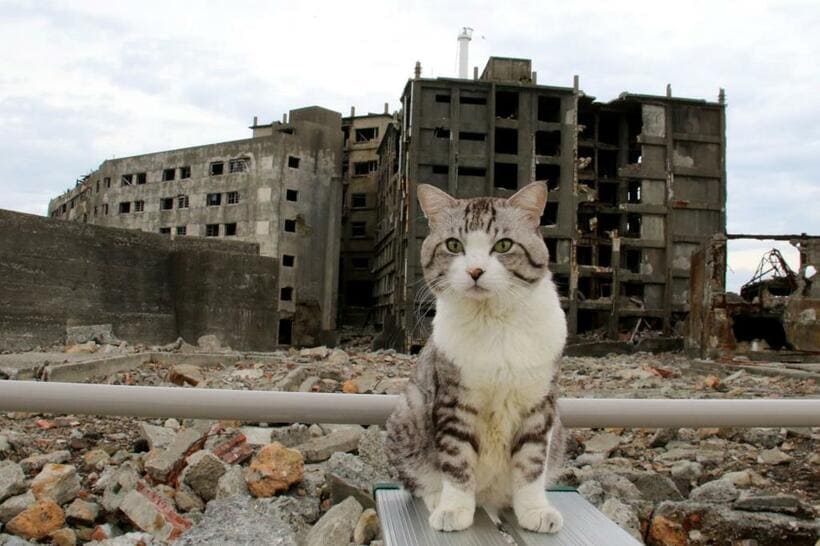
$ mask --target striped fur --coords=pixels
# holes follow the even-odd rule
[[[556,532],[562,524],[561,515],[549,504],[543,492],[549,475],[558,471],[563,453],[563,436],[557,409],[556,376],[566,334],[566,323],[548,267],[549,256],[537,226],[546,195],[545,188],[533,184],[509,200],[485,198],[456,200],[433,188],[420,187],[420,201],[432,228],[422,247],[422,262],[427,283],[436,295],[437,306],[433,334],[418,359],[417,370],[387,424],[387,453],[405,487],[424,499],[431,511],[430,524],[436,529],[450,531],[463,529],[471,525],[476,503],[495,509],[512,506],[522,527],[541,532]],[[508,252],[494,252],[494,245],[506,237],[514,242]],[[456,253],[448,249],[447,239],[458,239],[464,250]],[[478,268],[483,272],[476,280],[469,272]]]

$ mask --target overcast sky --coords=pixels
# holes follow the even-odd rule
[[[720,86],[727,90],[728,231],[733,232],[820,233],[820,5],[817,1],[561,2],[388,2],[284,2],[24,1],[0,0],[0,144],[4,164],[0,174],[0,208],[44,215],[49,199],[74,184],[75,179],[108,158],[248,137],[253,115],[270,122],[295,107],[317,104],[345,113],[354,105],[358,113],[398,108],[398,98],[418,59],[427,77],[456,75],[456,36],[461,26],[474,27],[470,64],[483,66],[489,55],[531,58],[541,84],[570,86],[575,73],[586,93],[608,101],[623,91],[662,95],[670,82],[675,95],[716,100]],[[736,286],[750,275],[767,243],[741,243],[731,246],[729,285]]]

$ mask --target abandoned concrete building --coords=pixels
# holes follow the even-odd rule
[[[162,234],[173,240],[193,236],[257,243],[261,255],[275,258],[279,264],[276,291],[268,296],[277,306],[277,316],[268,334],[280,344],[314,344],[332,342],[335,334],[340,234],[342,145],[341,114],[317,106],[293,110],[280,122],[251,126],[253,138],[103,161],[98,169],[85,176],[77,186],[49,203],[49,215],[54,218],[73,220],[100,226],[127,228]]]
[[[258,243],[261,255],[279,259],[276,338],[281,345],[332,341],[337,321],[359,326],[371,322],[383,329],[382,344],[409,350],[424,343],[434,311],[424,288],[417,254],[427,229],[415,199],[415,184],[428,182],[462,198],[483,195],[508,196],[532,180],[546,181],[550,195],[541,226],[572,336],[596,330],[614,338],[639,326],[678,334],[689,309],[690,256],[713,235],[725,234],[725,105],[722,92],[717,102],[676,97],[624,93],[611,102],[600,102],[580,90],[577,77],[570,87],[538,85],[530,60],[491,57],[482,74],[467,78],[422,78],[420,71],[404,86],[400,114],[342,115],[317,107],[294,110],[281,122],[253,125],[250,139],[105,161],[69,192],[49,203],[51,217],[160,233],[172,239],[194,235]]]
[[[368,322],[373,308],[374,283],[375,235],[378,216],[377,212],[378,182],[377,174],[379,162],[378,150],[386,129],[393,121],[393,115],[388,113],[388,104],[385,104],[384,112],[355,116],[355,109],[351,109],[351,115],[342,119],[342,129],[344,136],[344,147],[342,173],[342,199],[341,250],[339,272],[339,300],[340,320],[347,324],[362,324]]]
[[[418,252],[427,229],[415,198],[416,183],[432,184],[460,197],[491,195],[506,197],[533,180],[545,180],[550,190],[541,230],[551,255],[551,266],[572,335],[599,329],[614,337],[642,321],[651,328],[677,332],[688,310],[690,255],[713,235],[725,233],[725,106],[722,94],[717,102],[674,97],[668,87],[666,97],[624,93],[611,102],[601,103],[581,91],[576,78],[572,87],[539,86],[529,60],[491,57],[479,78],[476,70],[473,79],[421,78],[419,67],[403,91],[400,131],[384,136],[379,174],[380,215],[377,233],[376,296],[380,323],[384,325],[383,344],[403,349],[419,348],[428,334],[433,308],[426,305]]]

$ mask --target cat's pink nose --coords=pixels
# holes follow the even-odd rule
[[[473,279],[473,280],[477,281],[479,278],[484,272],[484,270],[480,268],[471,268],[473,269],[468,269],[467,272]]]

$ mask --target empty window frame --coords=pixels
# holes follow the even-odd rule
[[[242,173],[250,171],[250,159],[245,157],[237,158],[229,160],[229,173]]]
[[[238,204],[240,201],[240,196],[238,191],[230,191],[232,192],[227,192],[226,197],[227,204],[231,205],[234,204]]]
[[[369,127],[367,128],[360,128],[355,130],[355,142],[360,143],[369,142],[378,139],[378,127]]]
[[[138,201],[134,201],[134,212],[143,212],[144,210],[144,201],[142,200],[136,200]]]
[[[535,151],[536,155],[553,156],[559,156],[561,148],[561,135],[560,131],[536,131],[535,138]]]
[[[187,233],[187,226],[177,226],[176,229],[176,235],[179,236],[185,236]]]
[[[108,215],[109,213],[109,205],[107,204],[103,204],[102,207],[102,214],[104,215]]]
[[[576,248],[576,260],[578,265],[593,265],[593,250],[592,246],[584,245],[578,245]]]
[[[537,120],[543,122],[560,122],[561,99],[558,97],[539,96],[538,101]]]
[[[629,203],[641,203],[641,190],[642,188],[641,181],[629,181],[628,188],[627,199]]]
[[[225,236],[236,236],[237,234],[237,223],[226,223],[225,226]]]
[[[486,105],[487,101],[486,97],[476,96],[460,96],[460,103],[463,105]]]
[[[206,227],[206,236],[209,237],[218,237],[219,235],[220,228],[219,224],[207,224]]]
[[[286,191],[286,200],[289,201],[294,202],[298,201],[298,190],[288,189]]]
[[[433,132],[434,132],[434,137],[444,139],[449,139],[451,135],[450,129],[442,127],[436,127]]]
[[[367,175],[378,170],[378,163],[375,159],[370,161],[356,162],[355,161],[353,165],[354,169],[353,176],[362,176]]]
[[[172,181],[175,179],[176,173],[176,169],[174,168],[167,168],[162,170],[162,181]]]
[[[486,133],[475,132],[461,131],[459,134],[459,140],[472,141],[486,141]]]
[[[189,208],[189,196],[187,195],[179,195],[177,198],[177,207],[178,209]]]
[[[218,162],[214,162],[210,163],[209,170],[210,176],[218,176],[224,174],[224,162],[220,161]]]
[[[160,201],[160,210],[172,210],[173,208],[174,198],[170,197],[166,197],[168,198],[161,198]]]
[[[293,301],[293,287],[282,287],[280,290],[280,301]]]
[[[119,213],[121,214],[125,214],[130,213],[131,209],[131,203],[129,202],[122,202],[120,203],[119,204]]]
[[[516,190],[518,187],[518,168],[516,163],[506,163],[496,162],[494,170],[494,187],[509,190]]]
[[[182,179],[186,179],[191,177],[191,167],[189,166],[183,166],[179,168],[179,178]]]
[[[536,180],[546,182],[549,190],[557,190],[560,185],[560,165],[541,163],[536,164],[535,175]]]
[[[432,173],[435,174],[441,174],[446,175],[449,173],[449,169],[448,165],[432,165]]]
[[[283,345],[290,345],[292,341],[293,320],[288,318],[284,318],[279,320],[278,329],[278,344]]]
[[[159,229],[159,233],[165,235],[169,235],[170,237],[171,232],[171,228],[169,227],[162,227],[160,228]]]
[[[641,273],[642,249],[636,249],[628,248],[623,252],[624,262],[623,264],[626,269],[633,273]]]
[[[505,91],[499,91],[496,93],[495,114],[497,118],[506,119],[517,119],[518,115],[518,110],[519,96],[517,92]]]
[[[558,211],[559,203],[555,202],[548,202],[545,207],[540,220],[540,225],[544,226],[553,225],[557,225],[558,215]]]
[[[99,193],[100,189],[100,180],[97,180],[96,183],[96,192],[94,193]]]
[[[641,214],[631,213],[627,215],[626,231],[625,235],[628,237],[639,238],[641,237]]]
[[[351,208],[365,208],[367,205],[367,197],[365,193],[353,193],[351,196]]]
[[[619,185],[616,183],[610,183],[600,182],[598,185],[598,200],[602,203],[613,205],[618,205],[618,197]]]
[[[147,180],[147,174],[144,172],[139,172],[141,173],[136,173],[136,182],[138,185],[142,185],[146,184]]]
[[[123,174],[121,177],[121,185],[124,186],[129,186],[133,184],[133,174]]]
[[[501,128],[497,128],[495,132],[495,152],[503,154],[512,154],[514,155],[518,153],[518,131],[515,129]]]
[[[355,238],[360,238],[366,236],[366,222],[351,222],[351,236]]]
[[[217,206],[221,205],[221,200],[222,196],[221,193],[210,193],[206,195],[206,206]]]
[[[285,267],[294,267],[295,261],[295,257],[292,255],[288,255],[286,254],[282,256],[282,266]]]
[[[450,103],[451,101],[451,95],[447,94],[436,94],[435,97],[435,102],[442,103]]]
[[[361,270],[365,270],[369,269],[370,263],[368,258],[364,257],[353,257],[351,260],[351,265],[353,269]]]
[[[486,176],[486,169],[482,167],[475,167],[459,166],[457,172],[458,176]]]
[[[70,204],[69,208],[72,209],[76,206],[75,205],[76,198],[73,198],[70,200]]]
[[[295,156],[288,156],[288,167],[291,168],[298,169],[300,164],[300,158]]]
[[[286,219],[284,222],[284,231],[286,232],[295,233],[296,231],[296,221],[292,219]]]

